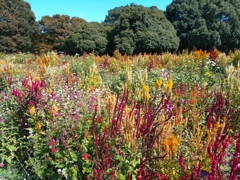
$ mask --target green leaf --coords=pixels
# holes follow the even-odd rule
[[[70,155],[73,161],[76,162],[77,162],[77,156],[74,152],[70,152]]]
[[[14,146],[8,145],[6,147],[9,151],[13,152],[17,150],[18,149]]]
[[[5,159],[9,165],[10,163],[11,165],[12,159],[11,157],[6,157]]]

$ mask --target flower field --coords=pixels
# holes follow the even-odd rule
[[[45,54],[38,56],[31,54],[0,54],[0,178],[13,179],[34,179],[123,180],[145,180],[157,179],[162,180],[189,179],[193,180],[204,179],[214,180],[227,179],[233,180],[240,178],[240,51],[236,51],[227,55],[216,50],[209,53],[200,50],[192,52],[185,52],[178,55],[167,53],[160,55],[152,55],[144,54],[132,56],[124,56],[115,51],[113,56],[96,56],[89,53],[82,56],[59,56],[54,53]]]

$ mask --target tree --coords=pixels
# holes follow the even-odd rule
[[[80,24],[85,23],[86,23],[86,21],[80,18],[76,17],[70,18],[70,16],[66,15],[62,15],[56,14],[51,17],[49,16],[43,16],[39,23],[40,25],[41,35],[36,44],[34,50],[43,52],[41,51],[62,50],[60,51],[65,50],[65,42],[68,37],[72,31],[73,32]]]
[[[107,24],[108,24],[112,25],[115,21],[119,19],[120,15],[122,12],[123,11],[124,11],[127,6],[128,8],[128,5],[124,6],[116,7],[108,11],[108,14],[105,18],[104,23]]]
[[[0,10],[0,52],[2,51],[11,52],[9,53],[21,51],[22,52],[27,52],[31,50],[32,44],[35,37],[38,36],[39,32],[39,28],[38,24],[35,20],[35,16],[33,12],[31,10],[30,4],[21,0],[0,0],[0,5],[1,3]]]
[[[187,49],[191,50],[194,49],[201,49],[208,50],[213,47],[214,47],[222,51],[228,52],[229,50],[238,49],[240,48],[240,0],[200,0],[174,0],[167,8],[165,13],[167,18],[174,26],[177,31],[177,34],[180,39],[180,50]]]
[[[159,53],[167,51],[176,51],[179,44],[179,40],[177,36],[174,28],[170,22],[166,18],[163,12],[154,6],[147,8],[140,5],[131,4],[131,5],[113,9],[109,11],[109,13],[104,22],[107,23],[113,23],[113,29],[108,38],[109,42],[108,51],[118,49],[120,53],[125,54],[134,54],[146,52],[149,53]],[[109,47],[113,47],[111,50]]]
[[[70,34],[66,41],[66,47],[67,53],[72,54],[79,53],[77,54],[90,53],[94,52],[96,54],[102,55],[105,51],[106,50],[107,40],[105,31],[104,26],[96,22],[92,22],[88,23],[80,24],[80,25],[74,32]]]

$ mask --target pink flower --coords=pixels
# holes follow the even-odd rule
[[[0,168],[3,168],[4,166],[4,164],[2,163],[0,163]]]
[[[184,104],[188,103],[187,102],[187,100],[183,99],[182,102]]]

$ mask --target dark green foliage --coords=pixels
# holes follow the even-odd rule
[[[22,0],[11,0],[13,1],[5,0],[0,0],[0,52],[6,51],[7,52],[16,52],[20,51],[22,52],[26,52],[30,51],[33,41],[33,40],[39,33],[39,27],[37,22],[35,22],[35,18],[34,14],[31,10],[29,3],[25,2]]]
[[[126,6],[115,7],[115,8],[108,11],[108,14],[105,18],[104,23],[107,24],[111,24],[111,25],[116,21],[119,19],[120,15],[125,9],[127,6],[128,8],[128,5]]]
[[[105,53],[107,42],[107,36],[105,32],[104,26],[96,22],[92,22],[90,23],[86,23],[82,24],[72,33],[70,35],[66,41],[66,47],[67,53],[72,54],[79,53],[77,54],[89,53],[93,53],[101,55],[101,54]]]
[[[233,57],[233,59],[232,63],[235,68],[238,68],[240,65],[240,51],[236,51],[233,55],[232,59]]]
[[[165,14],[168,19],[174,26],[180,39],[180,50],[187,49],[191,50],[194,49],[200,49],[209,50],[212,46],[222,51],[228,52],[229,50],[238,49],[240,48],[240,10],[240,0],[200,0],[174,0],[167,8]]]
[[[166,18],[162,11],[155,6],[148,8],[144,7],[140,5],[131,4],[130,6],[119,7],[109,11],[109,15],[105,18],[105,23],[113,23],[113,29],[110,34],[109,39],[109,43],[108,48],[112,51],[117,48],[122,54],[136,54],[145,52],[150,53],[159,53],[169,51],[176,51],[178,47],[179,43],[179,39],[176,35],[176,32],[171,24]]]
[[[38,23],[40,24],[41,36],[38,42],[35,46],[35,51],[40,51],[43,49],[45,49],[49,51],[52,50],[65,50],[65,42],[71,32],[73,32],[80,24],[85,23],[86,23],[86,21],[80,18],[75,17],[71,18],[67,15],[63,15],[55,14],[57,15],[53,15],[53,17],[47,16],[43,16],[40,22]]]

